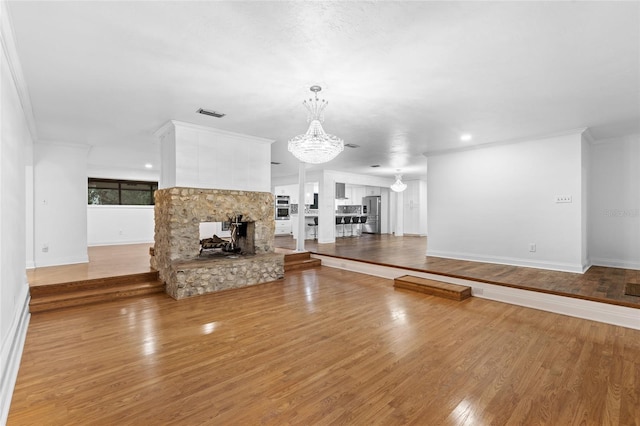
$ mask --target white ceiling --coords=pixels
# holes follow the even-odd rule
[[[422,153],[549,134],[588,126],[598,140],[640,132],[640,2],[303,2],[9,1],[17,46],[31,99],[39,139],[92,144],[91,164],[143,169],[144,162],[159,163],[158,147],[152,133],[170,118],[273,139],[272,160],[283,164],[272,167],[274,177],[297,174],[297,163],[287,151],[287,140],[306,131],[306,111],[300,102],[311,95],[310,85],[322,85],[321,96],[329,101],[324,129],[361,148],[348,149],[332,162],[318,167],[391,177],[400,168],[408,179],[426,175],[426,158]],[[218,119],[196,114],[199,107],[225,112],[228,116]],[[473,133],[472,142],[460,142],[460,134]]]

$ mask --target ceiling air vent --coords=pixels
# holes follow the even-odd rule
[[[281,163],[279,162],[271,161],[271,165],[280,165]]]
[[[369,167],[373,168],[377,168],[381,166],[379,165],[372,165]]]
[[[205,115],[207,115],[218,118],[224,117],[226,114],[214,111],[206,110],[201,108],[196,111],[199,113]]]
[[[361,146],[356,144],[350,143],[346,143],[348,144],[344,144],[344,147],[354,148],[358,148]]]

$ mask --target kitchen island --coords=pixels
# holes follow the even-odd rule
[[[314,220],[318,217],[318,212],[304,213],[305,229],[305,240],[317,239],[317,227],[309,225],[314,224]],[[336,238],[347,236],[345,237],[354,236],[360,236],[361,230],[360,224],[349,224],[345,225],[341,223],[340,225],[336,224],[336,232],[335,234]],[[297,240],[298,231],[299,215],[296,213],[291,214],[291,227],[293,238]],[[353,213],[336,213],[335,218],[339,218],[349,217],[352,222],[355,217],[360,218],[363,214]]]

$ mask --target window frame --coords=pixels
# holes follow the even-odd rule
[[[97,178],[89,177],[87,181],[87,205],[91,205],[112,206],[116,205],[125,206],[151,206],[155,205],[154,193],[158,188],[158,181],[152,181],[131,180],[123,179],[117,179]],[[92,189],[105,189],[116,190],[116,188],[109,188],[91,187],[92,182],[96,184],[102,183],[117,184],[118,198],[118,204],[92,203],[90,202],[89,191]],[[122,190],[127,191],[132,191],[149,192],[151,203],[149,204],[123,204],[122,199]],[[127,188],[123,189],[123,185],[144,185],[148,186],[148,189],[135,189]]]

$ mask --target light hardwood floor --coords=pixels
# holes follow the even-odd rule
[[[178,301],[159,295],[32,315],[9,417],[8,425],[190,425],[199,424],[222,425],[410,424],[427,425],[539,424],[556,425],[635,425],[640,417],[640,331],[474,298],[457,302],[393,288],[389,280],[323,267],[289,274],[281,281]]]
[[[27,270],[27,279],[31,287],[44,285],[87,280],[141,273],[152,271],[150,267],[150,258],[149,249],[154,243],[137,244],[102,246],[88,247],[89,262],[85,263],[47,267],[43,267]]]
[[[305,242],[306,250],[320,254],[391,266],[400,266],[404,268],[454,277],[471,279],[494,284],[572,297],[635,308],[640,308],[640,296],[625,295],[625,286],[627,282],[640,284],[640,270],[598,267],[592,267],[584,274],[553,271],[539,269],[425,256],[427,248],[427,237],[410,236],[398,237],[387,234],[364,234],[360,237],[337,238],[335,243],[321,244],[311,240]],[[275,240],[276,246],[284,248],[295,248],[295,240],[289,236],[278,236]]]

